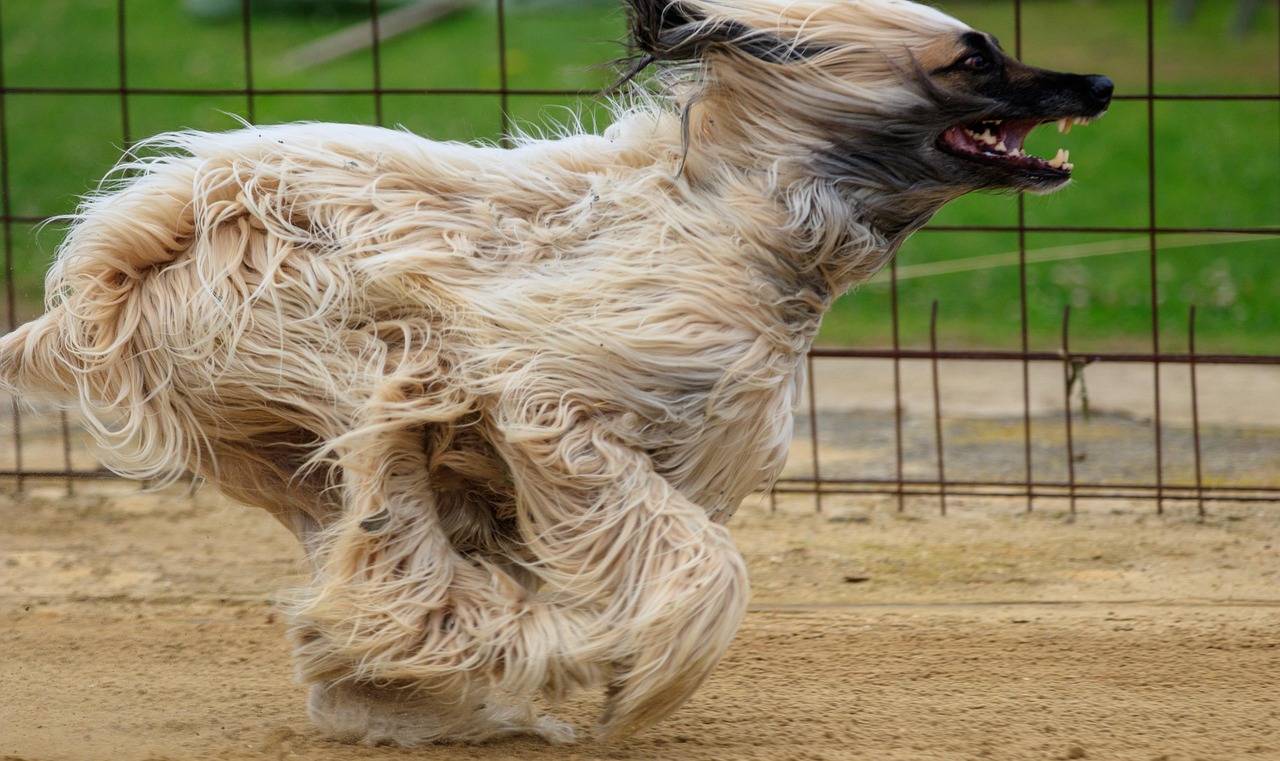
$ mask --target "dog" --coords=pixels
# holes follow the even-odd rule
[[[0,340],[0,383],[21,393],[61,395],[77,406],[118,472],[162,484],[195,477],[270,513],[296,535],[310,561],[311,581],[285,598],[299,679],[311,686],[310,715],[334,739],[412,745],[533,733],[555,743],[573,740],[573,729],[535,706],[589,686],[606,688],[598,736],[625,736],[672,714],[714,670],[746,612],[748,572],[723,525],[746,495],[777,477],[787,452],[806,353],[832,300],[876,272],[942,205],[973,190],[1053,191],[1071,180],[1069,156],[1028,156],[1023,140],[1039,124],[1084,124],[1106,112],[1114,87],[1107,77],[1049,72],[1014,61],[994,39],[930,7],[896,0],[630,0],[632,56],[604,133],[517,139],[514,148],[431,142],[398,130],[316,123],[168,134],[137,146],[74,216],[47,282],[47,313]]]

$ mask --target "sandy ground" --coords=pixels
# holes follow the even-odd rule
[[[304,715],[305,690],[293,682],[283,627],[271,600],[298,580],[300,554],[287,533],[264,515],[205,492],[146,494],[123,481],[78,481],[70,497],[63,482],[29,480],[22,495],[0,481],[0,761],[260,759],[489,759],[886,759],[1280,759],[1280,504],[1209,504],[1209,519],[1198,521],[1194,503],[1169,502],[1162,517],[1151,503],[1081,502],[1074,518],[1063,500],[1039,499],[1028,516],[1025,501],[949,501],[945,519],[936,499],[908,500],[903,514],[892,499],[825,496],[820,515],[811,496],[751,502],[732,521],[733,532],[751,567],[754,604],[728,657],[705,687],[674,718],[625,742],[601,744],[588,739],[600,696],[585,695],[558,710],[586,738],[575,746],[551,747],[533,739],[409,750],[344,746],[324,740]],[[1205,367],[1199,379],[1203,475],[1207,484],[1272,485],[1280,471],[1280,372],[1275,368]],[[1020,480],[1025,474],[1021,363],[950,363],[940,388],[949,477]],[[826,478],[894,478],[893,364],[862,359],[817,362],[821,467]],[[1075,427],[1075,475],[1090,483],[1147,483],[1153,478],[1151,366],[1092,366],[1086,373],[1093,416]],[[1054,362],[1029,367],[1035,475],[1041,479],[1065,478],[1063,369]],[[58,417],[24,417],[22,453],[15,451],[12,420],[0,420],[0,468],[96,467],[80,432],[64,447]],[[930,479],[937,462],[929,363],[902,362],[905,476]],[[1165,483],[1193,482],[1186,368],[1161,369]],[[789,474],[804,478],[812,467],[807,415],[801,411]]]
[[[416,749],[350,747],[326,741],[304,716],[304,690],[292,681],[283,624],[273,612],[272,596],[296,579],[299,554],[288,535],[263,514],[233,505],[208,492],[143,494],[123,482],[79,483],[73,498],[58,484],[31,482],[25,495],[0,494],[0,760],[159,759],[782,759],[1280,759],[1280,562],[1277,505],[1213,506],[1203,524],[1184,506],[1157,517],[1151,505],[1089,503],[1074,519],[1048,508],[1027,516],[1020,505],[952,502],[947,518],[937,517],[932,501],[912,504],[900,515],[891,501],[828,497],[817,515],[811,498],[784,499],[775,514],[764,501],[749,503],[733,521],[734,533],[752,568],[754,604],[729,655],[707,685],[672,719],[625,742],[552,747],[533,739]],[[587,738],[599,696],[585,695],[559,710]]]

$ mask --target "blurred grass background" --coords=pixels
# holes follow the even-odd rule
[[[283,64],[287,51],[366,19],[368,3],[328,0],[319,10],[283,12],[269,3],[299,5],[301,0],[255,0],[247,36],[238,12],[219,22],[197,18],[177,0],[124,0],[125,24],[121,31],[116,0],[10,0],[0,4],[9,215],[34,220],[66,212],[111,167],[126,142],[174,128],[232,129],[233,114],[267,123],[301,119],[371,123],[395,124],[436,139],[496,140],[502,128],[502,97],[484,93],[374,94],[245,95],[247,37],[254,90],[373,90],[373,56],[367,51],[299,72]],[[1171,228],[1280,228],[1280,100],[1167,100],[1154,103],[1155,224]],[[1147,350],[1152,348],[1151,271],[1147,236],[1120,233],[1028,232],[1027,333],[1031,350],[1060,346],[1064,306],[1070,305],[1073,350]],[[1159,235],[1155,273],[1161,350],[1186,351],[1188,309],[1197,306],[1197,350],[1206,353],[1280,353],[1280,239],[1272,235]],[[928,346],[930,304],[938,299],[940,346],[1020,349],[1019,235],[1008,232],[923,231],[898,256],[901,345]],[[1150,217],[1147,103],[1119,100],[1104,121],[1064,136],[1047,127],[1032,136],[1028,149],[1043,156],[1071,149],[1077,180],[1057,195],[1024,199],[1028,226],[1146,227]],[[1275,0],[1266,1],[1244,37],[1229,33],[1236,2],[1202,2],[1190,22],[1176,24],[1171,0],[1155,2],[1155,93],[1277,96],[1280,91],[1280,38]],[[611,81],[609,61],[623,54],[624,17],[617,3],[604,0],[508,0],[506,15],[506,86],[512,90],[595,91]],[[1041,67],[1111,75],[1121,96],[1147,93],[1146,1],[1137,0],[1030,0],[1022,3],[1022,58]],[[491,0],[381,44],[378,58],[381,87],[419,90],[498,90],[501,85],[498,20]],[[888,279],[881,276],[836,304],[819,339],[825,345],[884,346],[892,342]],[[41,276],[62,233],[58,227],[12,222],[9,230],[22,313],[39,309]],[[529,125],[606,117],[595,98],[512,94],[505,101],[512,122]],[[1018,199],[1011,195],[970,195],[941,212],[935,226],[1009,226],[1018,224]],[[1016,48],[1012,0],[951,0],[935,4]],[[175,90],[232,90],[233,94],[176,94]],[[157,92],[120,94],[121,84]],[[382,14],[398,4],[382,0]]]

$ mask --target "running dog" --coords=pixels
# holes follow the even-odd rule
[[[0,341],[0,383],[20,393],[63,395],[79,408],[119,473],[164,483],[197,477],[275,516],[299,538],[314,571],[310,583],[286,598],[299,678],[312,686],[311,715],[331,736],[351,742],[416,744],[532,733],[567,742],[573,731],[533,706],[590,686],[606,688],[599,736],[626,735],[670,715],[705,681],[729,645],[749,602],[747,571],[723,524],[746,495],[777,477],[787,452],[804,357],[832,300],[877,271],[943,204],[974,190],[1051,191],[1069,182],[1073,168],[1064,152],[1046,161],[1023,151],[1028,132],[1046,122],[1066,129],[1102,115],[1114,89],[1108,78],[1049,72],[1012,60],[995,39],[931,8],[902,0],[629,0],[634,49],[608,130],[518,141],[514,148],[433,142],[396,130],[314,123],[162,135],[135,148],[74,216],[47,283],[47,313]]]

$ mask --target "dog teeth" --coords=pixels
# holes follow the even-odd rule
[[[1008,148],[1004,141],[999,141],[995,148],[998,152],[1003,153],[1008,153]]]
[[[975,142],[981,143],[989,146],[993,146],[1000,142],[999,138],[991,133],[989,129],[984,129],[984,131],[980,134],[972,130],[967,130],[968,133]]]
[[[1048,165],[1056,169],[1065,169],[1069,172],[1074,166],[1068,163],[1070,155],[1068,150],[1063,149],[1059,149],[1058,152],[1052,160],[1048,161]]]
[[[1073,126],[1086,126],[1092,123],[1093,119],[1088,117],[1064,117],[1057,122],[1059,132],[1063,134],[1069,134]]]

